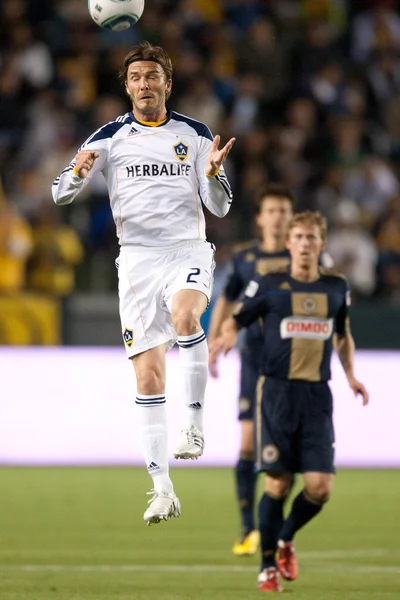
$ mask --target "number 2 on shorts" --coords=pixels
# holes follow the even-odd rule
[[[186,282],[189,283],[199,283],[195,280],[191,278],[200,274],[200,268],[191,268],[191,272],[192,271],[188,276]]]

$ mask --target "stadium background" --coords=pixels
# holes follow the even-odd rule
[[[140,522],[149,479],[143,469],[24,469],[27,464],[136,464],[134,425],[119,429],[119,417],[129,417],[134,378],[125,363],[119,327],[114,259],[118,251],[104,184],[100,177],[68,208],[53,207],[49,186],[95,128],[130,109],[116,75],[125,53],[142,38],[162,45],[173,58],[173,91],[168,106],[203,121],[226,141],[233,134],[238,140],[225,167],[236,195],[230,214],[221,221],[207,214],[208,236],[218,247],[214,299],[222,288],[232,247],[256,235],[252,224],[254,196],[267,180],[283,180],[295,190],[298,209],[320,209],[330,222],[328,248],[338,268],[348,276],[353,292],[352,324],[358,346],[357,363],[366,382],[373,387],[372,405],[365,414],[352,399],[338,370],[337,412],[339,445],[351,452],[342,465],[382,467],[378,470],[339,470],[334,498],[323,516],[300,537],[301,578],[296,588],[297,598],[340,598],[394,599],[399,589],[398,516],[400,446],[395,432],[399,417],[396,365],[400,363],[400,28],[399,2],[391,0],[147,0],[140,24],[127,32],[113,33],[98,29],[88,16],[85,0],[2,0],[0,8],[0,463],[9,466],[0,470],[0,600],[62,598],[178,598],[252,598],[257,559],[238,565],[229,554],[238,523],[231,469],[174,469],[174,479],[185,508],[183,518],[149,535]],[[234,465],[237,440],[235,392],[224,387],[238,367],[233,356],[208,403],[208,428],[224,426],[224,434],[230,441],[229,452],[222,457],[215,431],[211,436],[209,463]],[[112,452],[119,437],[123,453]],[[174,428],[179,407],[172,404]],[[328,582],[330,595],[320,595]]]

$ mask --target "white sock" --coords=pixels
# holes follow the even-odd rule
[[[203,418],[205,393],[208,375],[208,347],[205,332],[202,330],[190,336],[179,336],[178,341],[180,359],[181,371],[184,383],[185,402],[187,407],[187,412],[188,426],[193,425],[203,433]]]
[[[154,489],[159,492],[173,493],[173,485],[169,475],[168,452],[168,435],[165,399],[165,395],[145,395],[137,394],[135,403],[139,427],[139,433],[142,450],[146,463],[148,472],[152,478],[154,485]]]

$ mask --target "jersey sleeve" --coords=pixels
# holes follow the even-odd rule
[[[234,318],[241,327],[248,327],[260,317],[264,316],[268,311],[268,302],[265,287],[261,278],[257,278],[250,281],[247,287],[237,310],[233,315]]]
[[[204,131],[203,135],[199,136],[199,149],[196,167],[199,183],[199,193],[202,202],[212,214],[218,217],[224,217],[229,211],[232,201],[233,196],[230,184],[225,173],[223,165],[215,176],[207,176],[205,173],[205,165],[207,156],[212,144],[213,136],[208,128],[204,125]]]
[[[79,150],[92,150],[98,152],[100,156],[96,160],[92,168],[89,172],[87,178],[81,178],[74,174],[74,168],[76,164],[75,156],[58,177],[57,176],[52,185],[52,194],[54,202],[58,205],[70,204],[81,190],[82,191],[89,183],[94,175],[99,172],[103,172],[107,164],[109,149],[109,138],[96,139],[96,131],[81,147]]]
[[[351,303],[351,299],[350,290],[347,282],[345,279],[344,283],[342,297],[342,302],[338,312],[336,316],[335,323],[335,331],[339,336],[343,336],[350,332],[350,325],[349,308]]]

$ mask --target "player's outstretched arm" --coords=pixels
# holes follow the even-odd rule
[[[356,397],[359,393],[363,399],[363,406],[367,405],[369,401],[369,395],[364,385],[355,378],[354,373],[354,362],[355,344],[351,333],[346,333],[340,336],[338,334],[334,334],[333,343],[338,356],[346,375],[348,382]]]
[[[234,303],[228,301],[224,295],[220,295],[214,305],[212,312],[207,336],[209,344],[210,344],[220,335],[222,323],[232,314]],[[219,374],[218,375],[217,360],[213,361],[209,360],[209,368],[211,376],[217,378]]]

